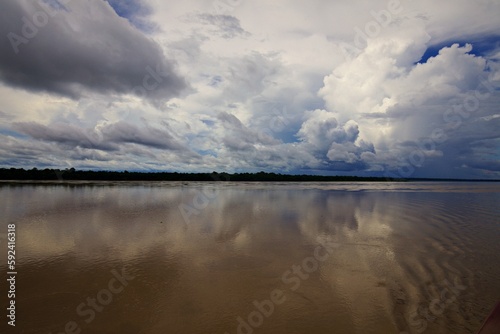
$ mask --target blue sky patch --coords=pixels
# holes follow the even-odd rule
[[[426,51],[422,57],[417,63],[426,63],[428,59],[437,56],[442,48],[449,47],[454,44],[458,44],[462,47],[466,44],[471,44],[473,48],[470,54],[478,56],[482,56],[486,57],[496,50],[500,48],[500,35],[487,35],[485,36],[477,36],[469,38],[450,40],[437,44],[428,47]]]
[[[215,122],[211,120],[202,120],[203,123],[210,127],[214,126]]]
[[[43,0],[43,4],[44,3],[48,5],[54,9],[61,10],[67,10],[66,7],[57,0]]]
[[[154,25],[148,22],[145,18],[152,13],[152,9],[140,0],[106,0],[110,5],[119,16],[126,19],[137,28],[143,31],[148,32],[153,31]]]
[[[1,128],[0,129],[0,135],[4,135],[14,137],[14,138],[25,139],[29,138],[29,136],[25,135],[15,131],[9,129]]]
[[[117,0],[107,0],[108,2],[118,15],[124,18],[129,19],[133,18],[137,16],[142,16],[150,14],[151,12],[150,8],[145,5],[140,1],[136,1],[132,0],[131,1]]]

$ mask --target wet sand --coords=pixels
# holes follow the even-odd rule
[[[62,333],[69,322],[84,333],[229,333],[318,334],[329,333],[475,333],[500,296],[500,183],[367,183],[301,184],[223,183],[79,183],[66,184],[3,184],[0,188],[2,218],[0,222],[1,233],[6,233],[7,224],[17,224],[17,325],[14,332],[3,322],[0,329],[18,333]],[[0,272],[7,273],[6,256],[0,256]],[[0,240],[2,253],[6,254],[4,240]],[[8,305],[3,297],[1,306],[4,311]]]

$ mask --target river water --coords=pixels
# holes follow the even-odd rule
[[[1,210],[0,230],[0,271],[5,278],[7,271],[7,225],[16,224],[16,328],[7,325],[7,286],[2,278],[2,328],[11,333],[145,333],[227,334],[240,333],[306,334],[357,333],[475,333],[500,296],[500,183],[450,183],[443,182],[391,183],[237,183],[149,182],[54,182],[26,183],[2,182],[0,186]]]

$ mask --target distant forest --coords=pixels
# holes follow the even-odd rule
[[[90,171],[76,170],[73,168],[61,170],[62,169],[39,169],[35,168],[27,170],[16,168],[0,168],[0,180],[56,180],[63,181],[67,180],[96,181],[216,181],[249,182],[253,181],[258,182],[323,182],[346,181],[404,181],[404,179],[398,179],[374,177],[338,176],[302,175],[291,175],[261,172],[255,173],[233,173],[235,174],[211,172],[213,173],[191,173],[161,172],[97,171]]]
[[[39,169],[35,168],[27,170],[20,168],[0,168],[0,180],[47,181],[161,181],[203,181],[260,182],[354,182],[358,181],[363,182],[394,182],[417,181],[463,181],[486,182],[500,182],[500,180],[479,180],[424,178],[397,178],[375,177],[339,176],[303,175],[293,175],[261,172],[255,173],[219,173],[215,172],[209,173],[189,173],[167,172],[144,172],[75,170],[74,168],[62,169]]]

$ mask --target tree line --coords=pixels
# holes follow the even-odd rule
[[[254,182],[311,182],[354,181],[405,181],[402,179],[374,177],[340,176],[302,175],[294,175],[262,172],[254,173],[219,173],[215,172],[209,173],[190,173],[168,172],[108,171],[76,170],[74,168],[62,169],[47,169],[0,168],[0,180],[43,180],[47,181],[56,180],[62,181],[67,180],[96,181],[213,181]]]

